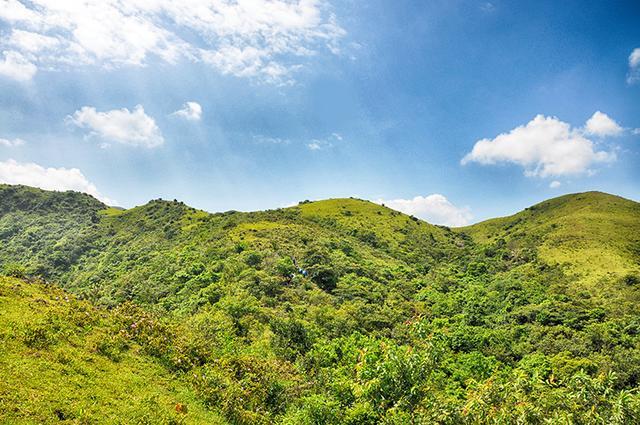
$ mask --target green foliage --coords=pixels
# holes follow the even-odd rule
[[[27,278],[27,270],[25,266],[21,264],[15,263],[5,263],[2,269],[2,274],[9,277],[22,278]]]
[[[24,187],[0,186],[0,265],[4,274],[29,280],[0,279],[0,366],[7,379],[0,387],[0,419],[5,422],[70,420],[74,422],[287,424],[524,423],[635,423],[640,421],[640,311],[639,258],[640,210],[637,203],[598,193],[570,195],[545,202],[516,215],[460,229],[434,226],[379,205],[352,198],[300,203],[297,207],[261,212],[208,214],[175,201],[156,201],[125,211],[109,208],[83,194],[46,192]],[[10,408],[33,389],[38,395],[23,410]],[[58,386],[71,402],[65,405],[53,396]],[[109,403],[110,393],[131,404]],[[39,278],[55,281],[67,290],[63,292]],[[71,397],[77,383],[85,391]],[[41,375],[24,371],[52,369]]]

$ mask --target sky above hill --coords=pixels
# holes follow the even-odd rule
[[[88,192],[108,203],[131,207],[155,198],[176,199],[209,211],[266,209],[290,205],[302,200],[353,196],[373,200],[439,224],[460,225],[516,211],[544,199],[566,193],[598,189],[640,201],[640,3],[595,1],[533,2],[506,1],[246,0],[89,0],[82,2],[55,0],[0,0],[0,182]]]

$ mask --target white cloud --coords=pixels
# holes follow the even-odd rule
[[[586,123],[585,128],[586,134],[603,137],[608,136],[616,136],[621,134],[624,130],[617,122],[604,113],[596,111],[590,119]]]
[[[335,144],[344,140],[343,136],[337,133],[332,133],[329,137],[322,139],[314,139],[307,143],[307,148],[313,151],[323,150],[325,149],[332,148]]]
[[[20,82],[30,81],[37,72],[37,67],[24,56],[20,53],[15,51],[3,51],[3,58],[0,58],[0,76],[4,76]]]
[[[131,111],[125,108],[103,112],[98,112],[94,107],[84,106],[72,115],[67,117],[67,121],[79,127],[91,130],[90,135],[99,137],[105,140],[133,146],[140,146],[150,148],[159,146],[164,143],[164,139],[154,119],[146,114],[142,105],[138,105]]]
[[[632,130],[632,134],[636,135],[640,135],[640,128],[637,128]]]
[[[35,163],[20,163],[12,159],[0,163],[0,183],[11,184],[18,184],[37,187],[47,190],[52,190],[61,191],[72,190],[87,193],[93,196],[108,205],[116,205],[117,202],[104,196],[97,190],[96,186],[87,179],[78,168],[46,168]]]
[[[201,119],[202,109],[201,105],[196,102],[191,101],[185,103],[181,109],[171,114],[185,119],[191,121],[197,121]]]
[[[34,53],[49,49],[53,49],[59,46],[60,42],[57,38],[44,35],[35,32],[19,30],[20,29],[14,29],[11,34],[8,44],[12,45],[13,47],[27,52]]]
[[[432,194],[425,197],[421,196],[417,196],[412,199],[378,200],[374,202],[383,204],[391,208],[402,212],[406,214],[415,216],[425,220],[430,223],[451,226],[464,226],[470,223],[473,217],[468,207],[458,207],[453,204],[444,196],[440,194]]]
[[[326,141],[318,140],[314,140],[307,144],[307,147],[311,150],[320,150],[331,146],[326,145],[325,142]]]
[[[629,67],[629,71],[627,81],[630,84],[640,81],[640,48],[635,48],[630,55],[628,59]]]
[[[549,185],[549,187],[553,189],[558,188],[561,186],[561,182],[556,180],[553,180]]]
[[[10,140],[11,139],[0,138],[0,146],[9,147],[15,147],[23,145],[26,143],[23,139],[17,138]]]
[[[493,139],[483,139],[476,142],[472,150],[460,161],[463,165],[472,162],[488,165],[500,163],[512,163],[522,166],[525,170],[525,175],[533,177],[543,177],[573,175],[593,172],[592,168],[595,164],[615,161],[616,157],[615,152],[598,151],[595,143],[586,137],[581,129],[572,128],[570,124],[561,121],[557,118],[537,115],[533,120],[508,132],[499,135]]]
[[[171,0],[86,0],[79,2],[64,0],[0,0],[0,22],[7,24],[12,36],[0,33],[0,47],[10,45],[31,58],[36,65],[51,68],[87,64],[113,68],[125,65],[143,66],[155,58],[172,64],[181,59],[207,63],[221,73],[281,84],[291,83],[291,74],[300,67],[301,60],[325,50],[334,53],[339,51],[338,43],[346,32],[339,26],[327,0],[185,0],[178,2]]]

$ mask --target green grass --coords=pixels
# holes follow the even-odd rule
[[[123,350],[110,352],[108,344],[118,340],[118,331],[116,323],[110,313],[98,310],[58,289],[10,278],[0,278],[0,412],[0,422],[32,424],[55,423],[100,424],[213,423],[225,423],[216,413],[206,409],[182,379],[164,369],[157,361],[139,353],[139,347],[133,345]],[[187,406],[187,413],[176,413],[177,403]]]
[[[105,216],[107,216],[111,217],[120,215],[126,212],[126,210],[124,209],[112,207],[108,207],[105,209],[100,211],[99,213]]]

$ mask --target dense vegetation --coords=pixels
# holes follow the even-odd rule
[[[513,216],[458,229],[435,226],[375,204],[351,198],[301,203],[296,207],[263,212],[207,214],[177,202],[157,200],[127,211],[107,207],[85,194],[48,192],[17,186],[0,186],[0,264],[6,276],[53,281],[70,293],[72,307],[59,301],[66,296],[50,284],[4,279],[0,299],[4,314],[0,366],[8,381],[0,386],[0,404],[20,404],[6,395],[34,392],[27,409],[2,410],[5,420],[60,420],[48,393],[61,379],[24,373],[33,369],[63,370],[83,391],[61,412],[74,421],[202,422],[307,424],[428,423],[640,423],[640,204],[603,193],[587,193],[552,199]],[[110,401],[126,386],[100,392],[100,381],[115,375],[137,383],[140,392],[126,407]],[[152,399],[158,406],[155,419],[143,404]],[[78,370],[65,366],[60,354],[83,366]],[[92,323],[76,322],[76,311],[85,311]],[[29,342],[32,328],[46,344]],[[34,304],[36,298],[49,300],[45,307]]]

